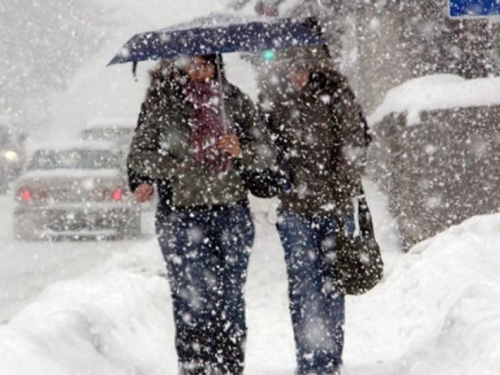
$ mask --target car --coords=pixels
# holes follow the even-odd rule
[[[29,158],[25,172],[16,182],[14,191],[17,202],[14,212],[14,238],[21,240],[34,240],[50,238],[62,238],[79,239],[90,238],[101,239],[138,237],[141,233],[141,216],[140,207],[133,200],[127,186],[119,156],[108,143],[79,142],[73,145],[38,147]]]
[[[12,183],[20,174],[26,158],[24,143],[26,137],[25,134],[16,130],[14,125],[8,117],[4,116],[0,116],[0,194],[4,194],[8,191],[10,183]]]

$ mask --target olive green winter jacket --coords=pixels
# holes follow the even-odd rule
[[[247,191],[237,169],[233,167],[224,172],[217,171],[213,166],[196,161],[190,145],[191,128],[190,123],[192,104],[184,98],[181,85],[171,83],[160,99],[153,103],[147,103],[144,123],[138,128],[131,144],[128,159],[128,166],[140,175],[155,179],[168,179],[172,192],[172,199],[169,204],[176,207],[192,207],[230,204],[247,199]],[[254,106],[250,99],[234,86],[226,82],[224,86],[224,110],[226,118],[230,123],[233,130],[239,137],[242,151],[241,164],[247,169],[262,169],[272,167],[275,161],[275,154],[270,134],[260,121]]]

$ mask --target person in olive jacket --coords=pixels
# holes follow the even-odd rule
[[[271,167],[275,161],[275,154],[270,134],[260,121],[257,112],[249,98],[225,79],[220,56],[211,55],[179,59],[173,69],[171,63],[163,62],[152,74],[151,84],[143,108],[144,116],[130,147],[128,162],[132,177],[140,175],[138,186],[134,186],[134,195],[139,202],[149,200],[155,185],[147,180],[162,182],[156,218],[157,235],[166,265],[172,295],[176,328],[176,345],[181,375],[203,374],[242,375],[244,366],[244,344],[246,336],[245,307],[243,293],[249,258],[249,251],[254,239],[254,228],[248,206],[247,189],[236,164],[250,170],[259,170]]]
[[[289,87],[279,95],[262,96],[260,100],[268,125],[275,137],[280,156],[285,162],[291,182],[291,188],[280,194],[277,227],[284,250],[288,276],[290,309],[293,325],[299,374],[331,375],[340,373],[344,338],[344,296],[336,286],[334,268],[336,245],[336,230],[345,230],[353,234],[355,224],[353,201],[362,191],[361,180],[369,139],[365,120],[345,77],[332,68],[329,60],[309,52],[303,55],[299,53],[288,64],[288,73],[284,76]]]

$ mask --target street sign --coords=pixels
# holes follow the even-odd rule
[[[466,18],[483,17],[500,16],[500,0],[449,0],[449,9],[450,17],[455,18]]]

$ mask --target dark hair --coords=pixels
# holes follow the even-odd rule
[[[212,54],[197,56],[198,57],[202,58],[207,62],[211,64],[215,67],[215,79],[218,80],[219,78],[219,74],[223,82],[226,81],[225,73],[224,68],[224,64],[223,59],[221,54],[214,54],[216,53]]]
[[[199,57],[204,59],[205,61],[210,63],[214,65],[215,67],[217,64],[218,54],[214,54],[216,53],[212,54],[206,55],[199,56]]]
[[[150,72],[151,81],[146,95],[145,104],[145,109],[152,109],[160,105],[165,99],[165,95],[170,95],[174,92],[180,96],[182,95],[183,87],[189,78],[185,70],[178,66],[174,60],[163,60],[152,70]],[[215,80],[219,80],[219,74],[223,85],[227,82],[224,71],[224,66],[221,54],[211,54],[199,56],[211,64],[215,67]]]
[[[152,109],[160,103],[165,95],[169,95],[172,89],[179,92],[182,91],[182,85],[187,79],[186,73],[181,69],[177,68],[173,61],[169,60],[163,60],[152,70],[150,72],[150,84],[146,96],[145,102],[144,102],[146,109]]]
[[[312,16],[307,18],[301,23],[308,28],[312,29],[314,32],[318,37],[323,39],[325,43],[321,44],[320,49],[326,58],[331,58],[331,55],[328,47],[326,43],[325,37],[324,28],[320,22],[316,17]]]

